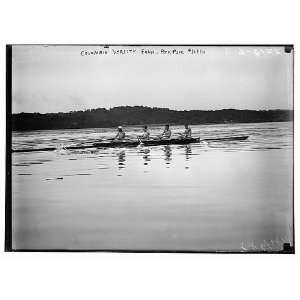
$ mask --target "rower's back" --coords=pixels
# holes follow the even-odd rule
[[[150,137],[150,131],[149,131],[147,126],[144,126],[143,130],[143,134],[141,135],[141,139],[149,139]]]
[[[171,132],[170,127],[169,129],[169,125],[166,125],[162,135],[163,138],[170,138],[172,133]]]
[[[120,140],[125,138],[126,135],[124,131],[122,131],[124,130],[120,128],[119,127],[118,132],[115,138],[116,139]]]
[[[192,137],[192,133],[191,128],[187,125],[185,126],[184,137],[187,138],[191,138]]]

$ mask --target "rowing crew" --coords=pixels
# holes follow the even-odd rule
[[[167,124],[164,129],[163,133],[161,134],[157,137],[154,138],[156,139],[170,139],[172,135],[172,133],[169,125]],[[147,125],[145,125],[144,127],[143,125],[143,130],[142,134],[138,136],[138,139],[143,140],[149,140],[150,138],[150,132]],[[179,134],[180,138],[186,138],[184,139],[190,138],[192,137],[192,133],[191,129],[188,124],[185,124],[185,128],[184,132]],[[126,134],[121,125],[120,127],[119,125],[118,130],[116,136],[113,138],[116,140],[122,140],[126,138]]]

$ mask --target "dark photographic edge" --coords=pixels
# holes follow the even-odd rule
[[[295,254],[294,247],[291,247],[288,242],[287,248],[279,251],[263,251],[265,250],[257,251],[240,251],[234,250],[236,251],[222,250],[204,250],[206,251],[196,250],[150,250],[146,249],[140,250],[118,249],[60,249],[12,249],[11,252],[52,252],[61,253],[66,252],[89,253],[135,253],[155,253],[186,254]]]
[[[293,88],[292,86],[293,93],[292,98],[293,96],[293,124],[292,122],[293,128],[293,175],[292,173],[293,179],[293,185],[292,189],[293,189],[292,193],[293,195],[292,200],[293,220],[292,229],[293,227],[293,245],[294,253],[292,254],[295,254],[295,209],[295,146],[294,148],[295,142],[295,128],[294,123],[295,119],[294,106],[294,100],[295,78],[295,60],[294,45],[291,45],[292,49],[292,78],[293,76],[292,80]]]
[[[11,153],[11,139],[12,133],[11,128],[12,94],[12,45],[6,45],[6,166],[5,189],[5,244],[4,251],[12,251],[12,179],[11,172],[12,168]]]
[[[279,44],[273,43],[275,44],[259,44],[261,43],[255,44],[246,44],[248,43],[242,44],[187,44],[175,44],[177,43],[171,44],[167,44],[145,43],[136,44],[132,43],[121,43],[117,44],[113,43],[102,43],[104,44],[98,43],[100,44],[89,43],[79,44],[81,43],[75,44],[49,44],[45,43],[35,44],[30,43],[26,44],[22,44],[15,43],[17,44],[11,44],[8,46],[105,46],[103,47],[108,46],[106,47],[113,46],[121,46],[119,47],[126,46],[138,47],[149,46],[162,46],[160,47],[169,46],[180,46],[184,47],[189,46],[206,47],[214,47],[212,46],[219,47],[285,47],[285,53],[291,53],[292,50],[294,50],[294,44],[281,43]]]

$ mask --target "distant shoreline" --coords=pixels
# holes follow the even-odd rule
[[[140,126],[144,125],[153,126],[162,126],[169,123],[172,126],[188,124],[193,125],[231,124],[246,123],[280,122],[293,121],[293,110],[282,110],[278,109],[272,110],[239,110],[233,109],[211,110],[198,110],[182,111],[172,110],[165,108],[153,108],[142,106],[125,106],[121,107],[116,107],[109,109],[101,108],[82,111],[75,111],[64,113],[24,113],[12,114],[12,131],[19,131],[46,130],[73,129],[104,128],[116,127],[120,125],[125,126]]]
[[[116,127],[87,127],[85,128],[70,128],[50,129],[40,129],[16,130],[12,130],[12,132],[24,132],[37,131],[41,131],[70,130],[78,130],[85,129],[83,130],[99,129],[118,128]],[[213,125],[222,125],[226,124],[229,125],[248,124],[253,124],[272,123],[276,123],[293,122],[292,120],[290,121],[280,121],[260,122],[251,122],[243,123],[239,122],[233,123],[216,123],[196,124],[190,124],[190,126],[194,126],[203,125],[203,126],[208,125],[206,126]],[[160,124],[144,124],[151,128],[156,126],[158,127],[162,127],[162,128],[166,125],[164,123]],[[122,127],[125,128],[134,127],[141,128],[142,130],[143,125],[137,124],[133,124],[131,125],[126,125]],[[172,130],[172,126],[184,126],[184,124],[170,124]]]

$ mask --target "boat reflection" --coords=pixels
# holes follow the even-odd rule
[[[190,145],[185,145],[184,149],[185,153],[185,159],[187,163],[187,166],[186,164],[185,169],[189,169],[190,168],[188,162],[191,158],[192,154],[192,146]]]
[[[151,161],[150,156],[150,149],[148,148],[144,148],[142,152],[143,152],[144,156],[143,154],[144,165],[149,165],[147,164]]]
[[[125,150],[119,150],[121,151],[117,152],[118,162],[118,166],[119,170],[125,168],[126,164],[125,166],[126,158],[126,154]]]
[[[168,145],[167,145],[163,147],[164,155],[165,157],[164,158],[165,160],[167,165],[169,165],[172,159],[172,150],[170,146]]]
[[[185,151],[185,156],[186,160],[189,160],[191,158],[192,154],[192,146],[190,145],[185,145],[184,149]]]

